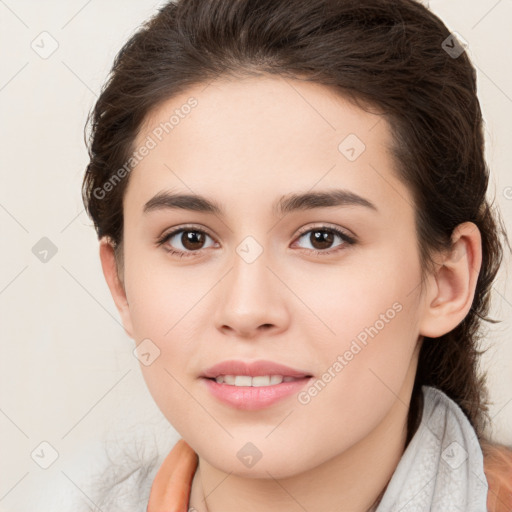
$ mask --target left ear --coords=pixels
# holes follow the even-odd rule
[[[481,266],[482,258],[481,235],[477,226],[471,222],[466,222],[457,226],[452,233],[452,250],[444,255],[435,272],[428,280],[428,291],[426,295],[426,308],[420,323],[420,329],[419,334],[431,338],[439,337],[451,331],[464,320],[472,305],[477,281]]]

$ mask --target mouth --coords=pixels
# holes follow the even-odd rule
[[[209,394],[221,403],[240,410],[257,410],[269,407],[274,404],[296,395],[313,379],[313,375],[308,372],[270,361],[258,361],[248,362],[231,360],[219,363],[207,369],[198,377],[205,383],[205,387]]]

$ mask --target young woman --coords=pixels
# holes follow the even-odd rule
[[[424,5],[412,0],[185,0],[167,4],[124,45],[93,111],[90,157],[83,188],[85,204],[97,230],[104,274],[128,335],[135,340],[144,378],[159,409],[182,438],[141,490],[148,512],[195,510],[199,512],[320,510],[325,511],[512,511],[512,450],[489,442],[482,434],[488,419],[485,377],[477,369],[482,320],[487,320],[491,288],[502,259],[502,238],[510,248],[499,214],[486,197],[489,174],[484,157],[482,117],[476,91],[476,74],[462,43]]]

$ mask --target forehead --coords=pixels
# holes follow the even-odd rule
[[[318,84],[279,77],[252,77],[243,79],[221,79],[208,84],[197,85],[161,104],[147,116],[139,131],[134,147],[139,148],[149,143],[152,147],[131,172],[128,194],[140,204],[164,188],[215,195],[222,202],[224,189],[230,195],[235,190],[238,196],[249,196],[254,193],[280,195],[299,190],[342,186],[360,195],[373,197],[372,202],[381,202],[391,195],[407,200],[408,192],[395,176],[393,159],[388,149],[392,142],[388,123],[382,115],[362,110],[331,89]]]
[[[285,158],[290,158],[292,149],[296,154],[300,148],[299,143],[310,142],[305,151],[314,145],[318,151],[324,149],[329,154],[345,136],[351,133],[372,144],[379,143],[385,148],[391,142],[387,124],[381,115],[361,110],[331,88],[312,82],[295,80],[279,76],[273,77],[263,76],[238,79],[217,79],[210,83],[199,84],[157,106],[146,117],[137,135],[136,146],[142,144],[146,136],[153,133],[158,142],[178,141],[181,135],[190,139],[190,130],[194,132],[196,141],[203,143],[202,148],[208,151],[210,143],[220,149],[226,143],[232,152],[237,144],[246,152],[264,143],[269,152],[277,148]]]

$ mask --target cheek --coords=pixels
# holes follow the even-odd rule
[[[134,257],[131,268],[127,267],[126,272],[129,289],[130,312],[135,338],[138,343],[150,339],[156,348],[157,357],[147,366],[141,361],[140,367],[147,386],[156,404],[178,432],[185,436],[187,432],[181,432],[181,424],[187,425],[192,398],[190,394],[190,379],[196,376],[192,374],[199,365],[193,363],[197,357],[198,345],[192,341],[204,339],[205,324],[203,320],[208,317],[212,310],[206,311],[209,303],[204,291],[212,289],[215,283],[211,273],[203,278],[194,277],[194,272],[189,269],[184,270],[170,264],[137,264]],[[141,272],[134,272],[138,268],[142,268]]]
[[[131,267],[126,268],[127,283],[130,305],[130,312],[133,326],[138,339],[152,338],[164,340],[172,336],[173,332],[187,326],[205,294],[215,283],[211,273],[204,272],[201,278],[189,267],[180,267],[171,263],[160,257],[152,260],[148,257],[145,261],[141,259],[140,264],[133,259]]]
[[[342,345],[359,336],[364,342],[366,329],[376,325],[378,331],[387,331],[391,339],[396,339],[396,335],[404,326],[402,319],[407,315],[402,312],[398,315],[396,310],[407,310],[409,314],[414,314],[414,309],[417,305],[414,291],[420,279],[420,269],[410,244],[401,246],[389,243],[374,249],[359,249],[333,265],[312,265],[299,269],[294,267],[284,273],[284,281],[289,283],[295,294],[305,302],[311,314],[306,314],[300,321],[309,323],[311,330],[315,324],[320,337],[326,340],[334,340],[332,344],[337,350],[344,349]]]
[[[205,424],[209,418],[204,416],[204,410],[197,406],[198,402],[194,398],[194,392],[189,383],[179,371],[171,366],[165,358],[170,355],[164,352],[149,366],[141,365],[141,371],[147,387],[155,403],[163,415],[177,432],[183,437],[187,438],[195,429],[194,424]],[[171,359],[177,361],[177,367],[182,367],[187,362],[174,353]]]
[[[417,342],[417,328],[416,309],[411,299],[404,296],[393,302],[395,295],[387,296],[383,294],[380,301],[365,301],[362,308],[352,307],[352,303],[344,303],[346,314],[338,311],[338,320],[333,322],[336,336],[318,337],[314,351],[322,356],[323,362],[314,382],[298,396],[298,405],[294,414],[296,420],[307,434],[309,439],[323,439],[316,448],[315,458],[327,458],[333,446],[340,452],[355,444],[366,436],[383,421],[393,408],[401,409],[408,399],[404,386],[405,382],[412,384],[415,367],[413,357]]]
[[[414,259],[402,259],[399,248],[390,247],[367,259],[364,264],[342,267],[335,273],[330,268],[330,278],[313,280],[326,285],[307,290],[305,285],[300,292],[308,298],[308,305],[318,314],[322,323],[310,314],[307,338],[315,342],[314,353],[321,354],[319,371],[320,379],[316,391],[312,389],[311,410],[318,407],[312,416],[333,404],[340,407],[338,414],[352,418],[356,424],[367,424],[363,420],[367,415],[376,418],[393,402],[404,383],[418,339],[419,305],[415,283],[419,281],[420,270]],[[309,396],[304,396],[304,402],[308,402]]]

